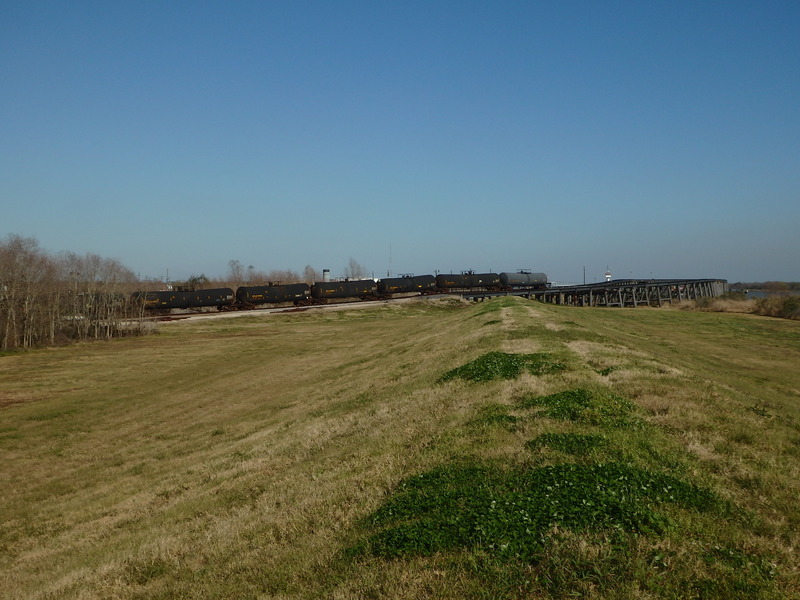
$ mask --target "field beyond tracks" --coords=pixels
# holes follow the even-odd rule
[[[800,589],[800,322],[734,314],[651,309],[562,308],[506,297],[474,306],[455,301],[415,302],[358,310],[264,315],[163,325],[157,335],[0,356],[0,599],[329,598],[799,598]]]

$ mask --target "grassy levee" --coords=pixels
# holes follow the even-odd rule
[[[0,356],[0,599],[323,598],[800,598],[800,323],[747,315],[647,309],[578,309],[505,298],[477,305],[425,301],[367,309],[254,316],[163,325],[158,335]]]

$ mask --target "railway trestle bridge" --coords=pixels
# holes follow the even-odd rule
[[[720,296],[728,291],[728,284],[726,280],[718,279],[653,279],[644,280],[626,279],[590,284],[570,286],[557,286],[539,290],[519,290],[503,292],[475,292],[461,294],[467,299],[479,301],[498,296],[515,295],[546,303],[575,306],[620,307],[662,306],[666,303],[670,303],[701,298],[712,298]]]

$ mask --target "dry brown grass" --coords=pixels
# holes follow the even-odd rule
[[[649,427],[646,437],[620,432],[613,437],[627,456],[657,464],[674,462],[754,515],[759,527],[740,535],[753,548],[769,547],[783,566],[782,590],[797,585],[798,510],[796,506],[800,435],[798,324],[743,315],[650,310],[573,309],[506,300],[479,306],[422,302],[340,313],[307,312],[168,325],[159,335],[0,357],[0,398],[10,399],[0,411],[0,486],[0,598],[381,598],[479,597],[488,582],[477,577],[470,553],[389,561],[367,557],[352,564],[340,554],[359,537],[358,522],[379,506],[400,480],[461,456],[521,465],[532,461],[523,443],[546,431],[570,431],[569,426],[526,417],[510,428],[474,424],[482,406],[497,405],[514,414],[519,397],[599,385],[635,401]],[[443,373],[495,348],[519,353],[555,352],[570,365],[565,373],[472,385],[459,381],[436,384]],[[557,557],[609,557],[610,546],[564,535],[563,552],[547,558],[553,573],[570,565]],[[663,548],[700,543],[692,536],[658,541]],[[730,526],[722,523],[702,536],[730,536]],[[654,455],[640,458],[641,446]]]
[[[454,366],[488,331],[447,331],[462,318],[448,308],[411,308],[395,318],[396,309],[319,315],[315,314],[171,325],[158,336],[4,357],[0,367],[0,390],[21,403],[6,410],[2,452],[4,544],[3,590],[15,590],[11,597],[80,597],[92,589],[91,598],[161,587],[163,572],[190,574],[209,567],[221,577],[232,560],[237,571],[265,572],[264,588],[314,589],[314,564],[335,550],[330,541],[379,499],[400,476],[427,464],[426,449],[469,407],[458,398],[457,386],[437,387],[431,384],[445,366]],[[245,596],[256,588],[242,587]]]
[[[750,314],[754,312],[756,307],[756,300],[749,299],[704,298],[700,300],[687,300],[675,303],[671,305],[665,305],[666,308],[674,308],[682,310],[696,310],[706,312],[717,312],[740,313]]]

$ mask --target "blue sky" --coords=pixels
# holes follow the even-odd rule
[[[34,237],[49,251],[91,252],[118,260],[143,277],[225,276],[231,259],[261,270],[317,268],[342,273],[351,256],[377,275],[531,268],[562,282],[601,280],[607,265],[616,277],[721,277],[731,281],[800,280],[800,3],[759,1],[575,2],[382,1],[144,2],[0,2],[0,233]]]

